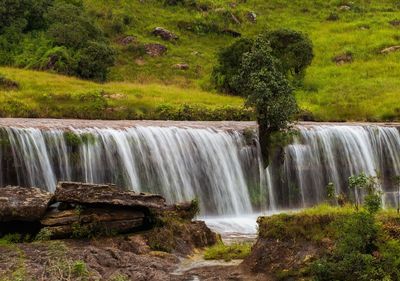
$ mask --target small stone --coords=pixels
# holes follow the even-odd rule
[[[351,63],[353,60],[353,58],[351,53],[346,53],[334,57],[332,60],[334,62],[338,65],[342,65],[347,63]]]
[[[149,44],[145,44],[144,46],[146,53],[147,54],[153,57],[161,56],[162,55],[167,51],[167,47],[163,45],[156,43],[151,43]]]
[[[396,20],[389,21],[389,25],[390,24],[393,26],[400,26],[400,20],[394,19]]]
[[[177,40],[179,37],[177,35],[166,29],[161,27],[156,27],[152,32],[153,35],[161,37],[164,40],[168,41]]]
[[[351,7],[347,5],[343,5],[339,7],[339,10],[343,11],[347,11],[351,10]]]
[[[181,70],[187,70],[189,69],[189,65],[185,63],[178,63],[180,64],[176,64],[175,63],[174,68]]]
[[[137,39],[133,36],[127,36],[120,38],[118,41],[118,43],[125,46],[130,44],[136,40]]]
[[[240,37],[241,37],[241,33],[238,32],[230,29],[224,29],[223,31],[222,29],[222,33],[228,35],[229,35],[235,38]]]
[[[256,23],[257,19],[257,16],[255,12],[251,11],[249,12],[248,12],[246,16],[249,22],[250,21],[252,23]]]
[[[394,46],[388,47],[382,50],[381,51],[382,54],[386,54],[398,51],[399,49],[400,51],[400,45],[398,45]]]

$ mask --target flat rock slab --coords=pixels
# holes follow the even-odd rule
[[[158,209],[163,209],[167,206],[165,200],[162,196],[142,193],[137,193],[123,190],[118,188],[113,185],[105,185],[81,183],[69,182],[60,182],[57,186],[54,196],[54,201],[86,205],[107,205],[127,207],[137,208]]]
[[[41,190],[37,188],[8,187],[7,187],[3,187],[5,188],[0,188],[0,222],[21,221],[31,221],[31,222],[40,220],[44,215],[50,202],[52,199],[52,194]]]

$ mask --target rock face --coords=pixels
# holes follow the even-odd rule
[[[177,35],[166,29],[161,27],[156,27],[152,32],[153,35],[161,37],[162,39],[167,41],[178,40],[179,38]]]
[[[30,221],[28,222],[36,221],[41,219],[45,213],[52,198],[52,195],[37,188],[6,187],[0,189],[1,194],[0,197],[0,222],[23,221]]]
[[[48,230],[51,232],[53,238],[61,238],[88,234],[92,231],[103,232],[99,234],[124,233],[134,232],[134,230],[145,226],[145,215],[142,211],[126,209],[85,208],[83,209],[76,209],[60,211],[56,210],[47,213],[45,217],[41,220],[41,224]]]
[[[162,196],[142,193],[138,193],[126,191],[117,188],[113,185],[108,185],[90,184],[70,182],[60,182],[57,186],[54,196],[54,200],[58,202],[81,204],[97,204],[127,207],[161,209],[165,208],[166,205],[165,200]]]
[[[144,46],[146,53],[147,54],[153,57],[161,56],[162,55],[167,51],[167,47],[163,45],[156,43],[148,43],[150,44],[145,44]]]

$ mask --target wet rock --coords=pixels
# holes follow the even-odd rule
[[[353,57],[351,53],[346,53],[334,57],[332,60],[334,62],[338,65],[342,65],[347,63],[351,63],[353,61]]]
[[[178,63],[180,64],[176,64],[175,63],[174,68],[181,70],[187,70],[189,69],[189,65],[185,63]]]
[[[60,182],[57,186],[54,196],[54,200],[60,202],[72,203],[84,205],[87,204],[93,204],[100,205],[98,204],[138,208],[163,209],[166,205],[165,200],[162,196],[142,193],[138,193],[122,190],[113,185],[88,184],[84,183],[64,182]]]
[[[49,204],[52,199],[52,195],[49,193],[36,188],[9,187],[5,187],[0,189],[0,222],[23,221],[31,221],[29,222],[37,221],[41,219],[45,213]]]
[[[386,54],[398,51],[399,49],[400,51],[400,45],[395,45],[397,46],[391,46],[386,48],[382,50],[381,49],[381,54]]]
[[[255,12],[251,11],[246,14],[246,18],[252,23],[256,23],[257,19],[257,16]]]
[[[166,29],[161,27],[156,27],[152,32],[153,35],[161,37],[162,39],[167,41],[178,40],[179,38],[177,35]]]
[[[156,43],[148,43],[150,44],[145,44],[144,46],[146,53],[147,54],[153,57],[161,56],[167,51],[167,47],[163,45]]]

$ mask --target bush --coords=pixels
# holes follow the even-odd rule
[[[71,56],[70,51],[65,47],[54,47],[46,52],[40,60],[39,63],[39,69],[44,70],[51,70],[55,71],[59,73],[70,75],[75,74],[77,66],[75,59]]]
[[[80,51],[77,57],[78,64],[77,73],[81,78],[91,79],[99,81],[105,81],[110,67],[114,64],[115,58],[115,54],[112,48],[105,44],[91,41],[86,47]]]
[[[212,76],[212,81],[218,90],[227,93],[238,95],[242,94],[236,87],[234,80],[235,76],[237,76],[241,65],[242,59],[243,54],[250,51],[253,44],[253,40],[249,39],[239,39],[231,45],[227,47],[220,52],[218,56],[218,65],[213,69]]]
[[[314,57],[313,50],[313,44],[307,35],[297,31],[286,29],[279,29],[265,34],[265,39],[269,42],[272,49],[272,54],[280,61],[280,69],[285,75],[289,73],[295,77],[302,78],[305,72],[305,69],[310,65]]]

